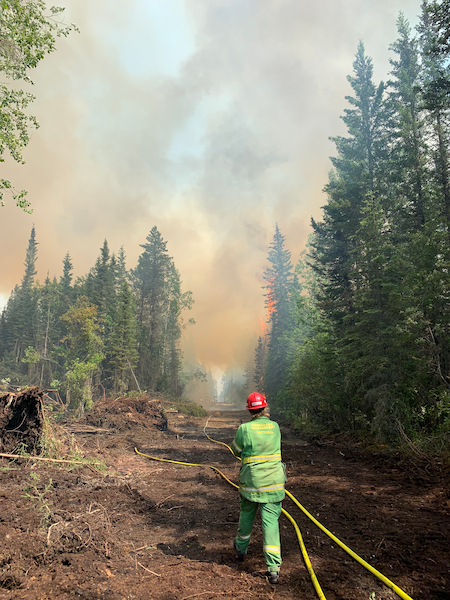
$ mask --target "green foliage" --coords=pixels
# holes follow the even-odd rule
[[[433,44],[430,51],[438,55],[447,56],[450,54],[450,0],[434,0],[425,5],[425,13],[433,32]]]
[[[0,85],[0,162],[4,162],[3,154],[7,151],[16,162],[23,163],[22,150],[28,143],[30,138],[29,129],[40,127],[34,116],[27,114],[26,110],[35,98],[31,93],[19,88],[16,83],[10,88],[12,82],[22,81],[27,84],[33,84],[29,72],[36,67],[45,55],[54,51],[57,37],[66,36],[77,27],[73,25],[66,25],[60,20],[64,9],[56,6],[48,8],[43,0],[0,0],[0,71],[7,80]],[[0,202],[4,206],[3,197],[4,190],[11,191],[16,204],[26,212],[32,212],[24,190],[18,192],[14,191],[11,182],[0,178]]]
[[[178,410],[178,412],[189,416],[202,417],[208,414],[206,410],[201,406],[197,403],[181,399],[183,400],[174,402],[171,408]]]
[[[45,529],[50,524],[53,515],[51,507],[52,503],[48,496],[53,489],[52,478],[44,485],[41,484],[40,479],[40,475],[35,471],[30,472],[31,482],[25,487],[23,497],[27,500],[32,502],[33,509],[37,510],[41,519],[40,528]]]
[[[101,472],[107,469],[106,463],[89,457],[85,457],[76,442],[74,434],[68,435],[64,429],[59,427],[56,423],[59,415],[55,414],[49,415],[47,407],[44,413],[45,418],[43,431],[39,441],[40,452],[40,456],[47,458],[66,461],[64,463],[60,463],[60,467],[70,471],[80,466],[79,463],[90,466]]]
[[[63,273],[59,280],[47,277],[42,285],[35,281],[37,253],[36,233],[33,226],[25,258],[25,270],[20,286],[16,286],[0,318],[0,377],[8,379],[12,385],[38,385],[59,390],[71,410],[80,417],[99,394],[123,395],[133,390],[149,387],[152,381],[158,390],[179,396],[189,379],[181,375],[181,333],[186,326],[182,315],[193,306],[192,292],[183,292],[179,273],[165,250],[165,243],[155,227],[149,237],[152,242],[144,253],[131,284],[125,264],[125,253],[121,248],[118,255],[111,254],[106,239],[93,268],[86,276],[73,281],[73,264],[68,252],[63,259]],[[149,382],[150,371],[153,379]]]
[[[112,327],[112,331],[109,341],[107,352],[107,356],[110,366],[113,371],[113,388],[115,394],[122,394],[134,384],[133,377],[133,370],[136,366],[138,358],[137,347],[137,330],[135,316],[135,304],[131,289],[128,283],[124,280],[118,294],[115,318]]]
[[[424,4],[418,38],[414,36],[403,14],[397,20],[398,38],[392,45],[391,78],[386,85],[373,83],[373,65],[360,43],[353,65],[353,73],[348,79],[352,89],[343,118],[348,136],[334,138],[337,152],[325,191],[327,195],[322,221],[314,222],[309,248],[296,270],[303,292],[290,292],[296,304],[285,333],[277,340],[294,345],[294,353],[285,350],[284,375],[278,379],[276,398],[294,424],[305,430],[350,431],[373,435],[392,444],[406,442],[416,448],[449,442],[450,335],[449,284],[450,248],[450,76],[447,47],[448,17],[442,8],[449,2]]]
[[[266,367],[267,345],[267,338],[264,334],[263,336],[259,336],[257,346],[255,350],[253,378],[253,382],[255,391],[265,394],[265,377]]]
[[[143,251],[139,258],[137,267],[132,271],[132,279],[136,298],[138,337],[138,380],[148,389],[169,392],[179,396],[181,390],[179,386],[179,376],[181,368],[181,353],[179,348],[181,332],[184,327],[182,316],[183,311],[191,309],[193,302],[191,292],[182,293],[180,276],[167,252],[167,245],[157,228],[153,227],[148,236],[146,243],[142,245]]]
[[[280,395],[286,384],[285,376],[290,365],[289,347],[290,343],[290,336],[293,326],[292,314],[294,287],[294,277],[290,253],[285,247],[285,239],[276,224],[274,237],[269,249],[268,257],[269,265],[264,274],[264,278],[267,283],[266,306],[267,304],[269,325],[268,332],[267,353],[263,358],[264,346],[263,340],[259,348],[257,369],[259,375],[263,363],[265,362],[264,379],[264,387],[270,402],[279,410],[283,408]]]
[[[67,368],[65,376],[65,390],[69,405],[69,408],[73,410],[80,416],[92,406],[92,378],[104,357],[102,352],[103,343],[99,335],[99,326],[97,320],[97,310],[95,306],[91,305],[86,297],[80,297],[69,311],[61,317],[67,328],[67,334],[63,340],[66,345]]]
[[[28,347],[25,351],[25,356],[22,360],[23,363],[31,365],[34,365],[39,362],[40,358],[40,356],[38,352],[32,347]]]

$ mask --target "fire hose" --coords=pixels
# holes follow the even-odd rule
[[[286,494],[309,519],[329,537],[355,560],[359,563],[391,589],[403,600],[413,600],[412,598],[380,572],[368,563],[358,555],[326,528],[305,509],[295,497],[287,490],[285,490]],[[316,592],[320,600],[327,600],[321,588],[310,561],[303,539],[300,529],[293,517],[286,510],[282,508],[282,513],[286,516],[293,526],[295,530],[302,555],[307,569]],[[212,465],[204,464],[191,463],[160,458],[151,456],[140,452],[135,448],[137,454],[156,461],[164,462],[186,466],[203,467],[210,468],[220,475],[227,483],[237,489],[240,487],[234,483],[221,471],[216,467]],[[228,448],[231,453],[234,454],[230,446],[223,442],[215,440],[206,434],[206,428],[207,422],[204,428],[204,433],[209,440],[215,443],[220,444]]]
[[[321,588],[311,564],[303,540],[299,527],[291,515],[284,509],[282,509],[282,513],[287,517],[294,527],[305,563],[311,579],[320,600],[327,600]],[[185,466],[204,467],[211,468],[216,472],[229,484],[239,490],[239,486],[234,483],[221,471],[216,467],[212,465],[191,463],[153,457],[140,452],[135,448],[137,454],[156,461],[171,463]]]

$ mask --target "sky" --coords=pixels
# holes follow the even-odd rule
[[[187,335],[199,361],[213,370],[242,365],[265,314],[263,279],[269,245],[278,222],[295,265],[308,240],[311,218],[320,219],[333,145],[329,137],[346,134],[341,117],[351,90],[347,81],[359,40],[364,42],[367,54],[373,58],[375,82],[389,78],[389,45],[396,39],[396,20],[401,10],[414,26],[421,8],[419,0],[326,0],[316,3],[293,0],[115,0],[60,0],[66,23],[74,22],[81,32],[57,40],[57,50],[42,61],[32,74],[36,99],[31,109],[41,123],[24,152],[25,165],[16,165],[9,158],[2,165],[2,177],[10,178],[16,189],[27,189],[34,214],[22,213],[6,195],[6,206],[0,209],[0,307],[23,275],[25,252],[31,229],[35,224],[38,247],[38,279],[61,276],[63,255],[70,252],[76,277],[86,274],[93,265],[105,238],[113,252],[124,246],[128,268],[134,268],[151,227],[158,226],[187,290],[192,290],[195,303],[190,315],[196,322]]]

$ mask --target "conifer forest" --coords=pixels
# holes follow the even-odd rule
[[[217,600],[450,600],[450,0],[325,0],[318,2],[287,0],[64,0],[61,8],[40,0],[0,0],[0,583],[0,600]]]
[[[373,80],[373,66],[362,42],[358,46],[349,80],[352,91],[342,118],[347,128],[347,136],[333,138],[336,150],[328,180],[322,220],[313,221],[308,247],[294,268],[286,240],[277,225],[268,256],[269,265],[265,273],[268,333],[259,337],[254,363],[247,368],[247,382],[267,394],[278,413],[286,414],[291,422],[311,430],[371,432],[391,444],[406,437],[424,441],[431,435],[448,445],[450,420],[450,88],[449,3],[423,4],[420,25],[414,32],[402,14],[397,21],[398,38],[390,45],[390,77],[385,83]]]
[[[348,79],[351,89],[342,118],[348,134],[333,138],[335,153],[324,192],[323,218],[312,221],[308,245],[297,264],[293,264],[288,241],[276,224],[264,275],[267,318],[251,360],[246,365],[245,380],[224,376],[224,399],[241,406],[248,392],[254,389],[266,393],[274,411],[302,430],[368,432],[391,444],[401,439],[427,440],[431,435],[448,442],[450,413],[450,59],[448,2],[424,2],[417,30],[400,14],[397,23],[397,38],[390,46],[390,72],[387,82],[374,82],[373,63],[360,41]],[[15,385],[32,385],[58,390],[67,406],[80,415],[99,397],[152,389],[180,397],[191,374],[182,373],[181,331],[192,322],[188,315],[193,303],[192,293],[183,289],[182,279],[156,226],[151,229],[135,267],[127,269],[124,249],[112,254],[106,239],[89,273],[75,279],[69,251],[63,259],[61,276],[36,281],[39,232],[33,227],[25,255],[25,270],[2,313],[0,325],[0,378]]]
[[[167,251],[166,244],[157,228],[152,228],[144,244],[136,267],[127,272],[123,247],[117,255],[111,253],[106,239],[94,264],[86,276],[74,280],[72,263],[69,252],[64,258],[61,278],[46,278],[42,284],[35,281],[38,244],[33,226],[26,253],[24,274],[20,284],[16,286],[2,315],[0,334],[1,376],[14,385],[35,385],[56,390],[62,394],[69,409],[80,415],[92,406],[93,398],[107,395],[118,396],[134,390],[140,392],[144,390],[164,391],[177,397],[182,393],[180,337],[185,326],[184,313],[192,307],[192,292],[183,291],[180,275]]]

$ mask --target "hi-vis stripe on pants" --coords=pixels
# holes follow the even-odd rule
[[[281,512],[281,502],[271,503],[259,503],[251,502],[240,495],[240,515],[238,528],[238,532],[236,538],[236,545],[239,552],[245,553],[249,543],[254,519],[259,505],[260,509],[263,537],[263,550],[267,566],[269,571],[279,571],[281,563],[281,554],[279,528],[278,522]]]

